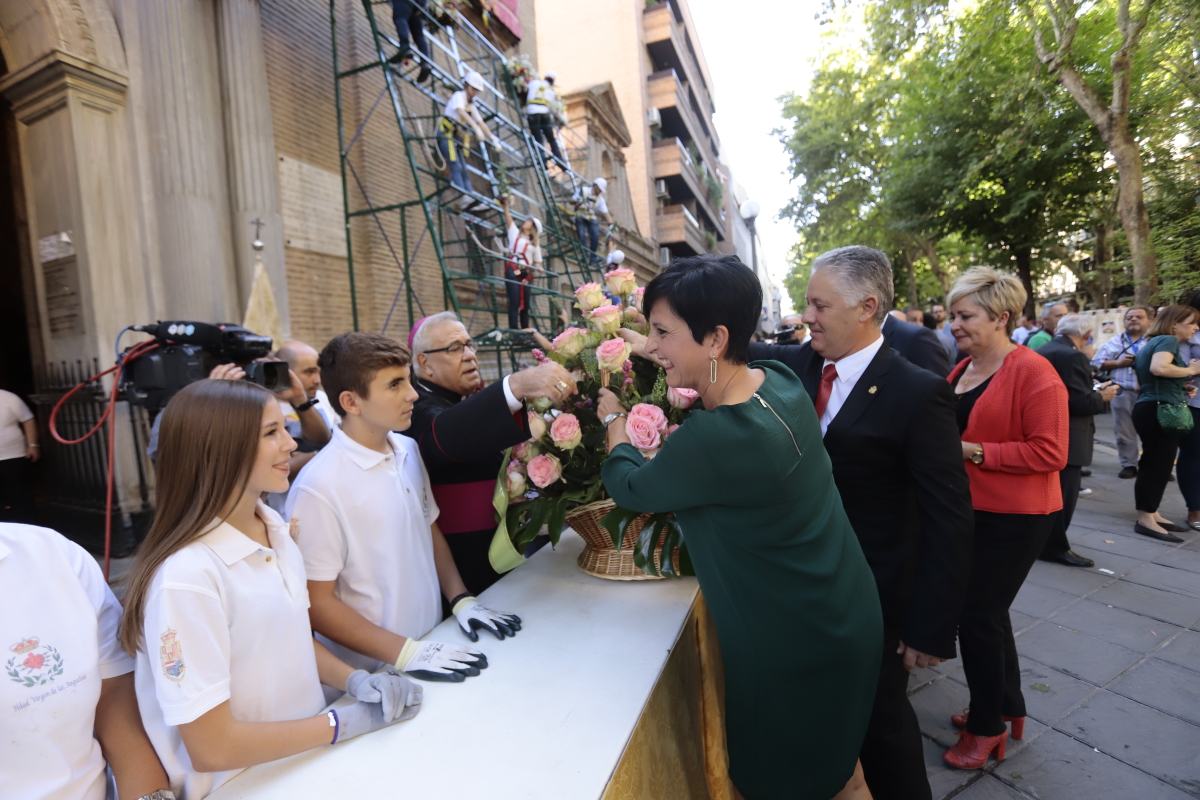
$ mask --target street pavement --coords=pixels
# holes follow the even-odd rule
[[[910,680],[910,697],[923,729],[927,768],[934,798],[997,800],[1012,798],[1063,800],[1122,798],[1151,800],[1200,797],[1200,533],[1182,534],[1184,544],[1165,544],[1134,533],[1133,480],[1120,480],[1109,416],[1099,417],[1093,474],[1082,483],[1093,492],[1081,497],[1068,536],[1075,550],[1097,562],[1090,570],[1037,561],[1013,604],[1011,616],[1021,663],[1022,687],[1029,713],[1023,742],[1009,741],[1006,761],[979,771],[957,771],[944,766],[941,753],[958,738],[948,716],[966,707],[969,697],[960,661],[949,661],[935,669],[915,671]],[[1181,525],[1187,516],[1177,483],[1169,483],[1160,512]]]

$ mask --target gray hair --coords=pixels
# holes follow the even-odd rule
[[[1092,317],[1081,314],[1068,314],[1059,320],[1055,332],[1057,336],[1065,336],[1085,338],[1095,330],[1095,325]]]
[[[894,300],[893,272],[889,259],[883,252],[866,246],[850,245],[827,251],[818,256],[813,262],[812,271],[829,270],[836,278],[841,287],[841,295],[848,303],[855,304],[862,303],[868,296],[875,296],[878,302],[875,318],[876,322],[882,324]]]
[[[419,321],[417,329],[412,340],[412,362],[414,371],[420,373],[420,365],[417,356],[428,351],[434,347],[433,332],[441,323],[450,321],[462,322],[457,313],[451,310],[433,314]]]

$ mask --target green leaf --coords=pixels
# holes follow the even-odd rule
[[[563,529],[565,524],[565,517],[569,500],[565,494],[551,503],[546,523],[548,535],[553,546],[557,546]]]
[[[618,507],[614,507],[601,521],[601,525],[609,532],[612,539],[614,548],[621,550],[626,530],[629,524],[637,517],[639,513]]]

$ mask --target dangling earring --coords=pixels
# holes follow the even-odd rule
[[[717,377],[718,366],[716,358],[710,358],[710,384],[715,384],[717,381]]]

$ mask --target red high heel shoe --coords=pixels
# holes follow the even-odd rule
[[[977,736],[964,729],[956,744],[944,753],[943,760],[948,766],[959,769],[981,769],[986,766],[989,756],[994,753],[998,762],[1002,762],[1005,757],[1006,744],[1009,732],[1005,731],[995,736]]]
[[[1011,723],[1011,738],[1018,741],[1023,739],[1023,733],[1025,721],[1025,716],[1018,717],[1003,715],[1002,720],[1007,723]],[[965,710],[962,712],[954,714],[950,718],[953,725],[959,729],[965,729],[969,716],[969,712]]]

